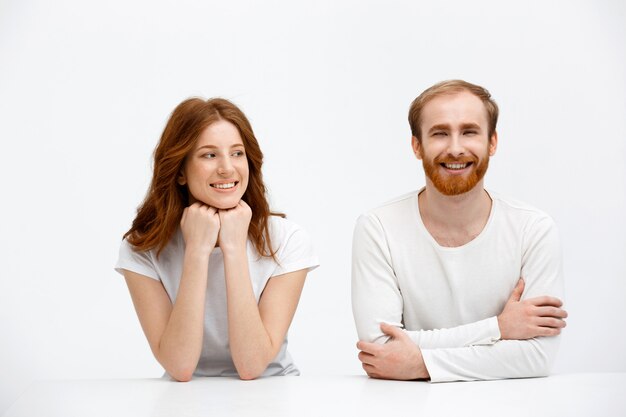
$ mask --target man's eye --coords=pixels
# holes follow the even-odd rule
[[[446,132],[435,132],[434,131],[433,136],[445,136],[446,134]]]
[[[477,133],[476,131],[472,130],[468,131],[465,131],[464,134],[467,135],[476,135]]]

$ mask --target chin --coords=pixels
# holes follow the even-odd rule
[[[191,204],[196,201],[200,202],[208,206],[212,207],[216,209],[224,210],[231,209],[237,206],[243,196],[238,193],[229,195],[218,195],[207,193],[208,194],[199,195],[197,199],[194,195],[190,197],[189,204]]]
[[[240,198],[236,198],[236,199],[221,200],[215,201],[210,201],[209,200],[208,205],[217,209],[224,210],[231,209],[235,207],[236,207],[240,200]]]

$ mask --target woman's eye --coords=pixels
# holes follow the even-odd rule
[[[244,154],[244,152],[242,151],[237,151],[233,153],[233,156],[243,156]]]
[[[216,157],[217,156],[213,153],[206,153],[208,154],[204,154],[203,157],[208,159],[212,159]]]

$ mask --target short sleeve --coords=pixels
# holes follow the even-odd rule
[[[279,221],[274,223],[277,229],[272,235],[274,248],[278,246],[276,256],[278,263],[274,271],[271,276],[276,276],[304,269],[310,271],[319,266],[319,261],[309,236],[307,232],[298,226],[284,219],[276,219]]]
[[[121,243],[117,262],[114,269],[119,273],[123,275],[123,271],[126,270],[140,274],[156,280],[160,280],[153,263],[151,253],[147,252],[135,251],[125,238]]]

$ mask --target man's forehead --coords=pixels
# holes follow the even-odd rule
[[[426,103],[422,111],[422,123],[430,125],[452,123],[469,123],[486,124],[488,121],[487,111],[484,104],[480,98],[467,91],[462,91],[457,93],[447,93],[434,98]]]

